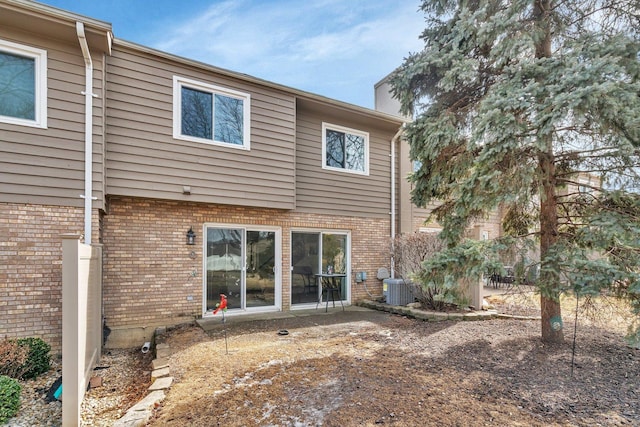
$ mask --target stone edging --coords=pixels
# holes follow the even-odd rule
[[[358,302],[358,305],[368,308],[405,316],[425,321],[444,321],[448,320],[459,321],[469,321],[486,320],[503,317],[495,310],[460,312],[448,312],[428,311],[408,306],[398,306],[366,300]]]
[[[114,423],[113,427],[140,427],[146,425],[150,418],[154,409],[166,396],[165,392],[172,384],[173,378],[169,376],[170,369],[169,368],[168,358],[171,353],[169,345],[163,342],[163,335],[167,330],[164,328],[157,328],[154,337],[155,344],[154,349],[156,357],[152,362],[152,366],[153,370],[151,374],[152,383],[148,389],[149,393],[147,396],[129,409],[124,416]]]
[[[520,320],[541,320],[541,316],[526,316],[512,315],[497,313],[497,318],[507,319]]]

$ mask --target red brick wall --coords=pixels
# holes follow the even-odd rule
[[[367,271],[367,289],[375,295],[381,294],[381,282],[375,279],[377,267],[389,267],[388,249],[389,221],[346,217],[330,217],[272,210],[135,199],[112,199],[109,214],[102,219],[104,240],[104,304],[107,323],[113,326],[167,323],[167,319],[200,317],[202,301],[202,224],[207,223],[221,223],[276,226],[281,227],[283,264],[282,287],[282,307],[289,310],[290,233],[292,229],[302,228],[350,231],[352,244],[352,272]],[[69,233],[81,234],[83,230],[83,212],[81,208],[0,203],[0,337],[40,336],[51,344],[54,353],[61,350],[61,269],[62,255],[60,234]],[[352,277],[351,301],[370,297],[363,286]],[[186,246],[184,235],[191,225],[197,233],[197,246]],[[93,226],[93,241],[99,242],[99,227]],[[94,225],[99,223],[98,214],[93,212]],[[189,257],[192,250],[197,254],[195,260]]]
[[[330,230],[347,230],[351,232],[352,302],[369,297],[363,285],[355,282],[355,272],[367,271],[367,290],[379,296],[382,291],[381,282],[375,279],[378,267],[389,268],[388,237],[390,233],[390,221],[386,220],[349,217],[333,217],[274,210],[129,198],[111,198],[109,205],[109,214],[104,217],[104,307],[107,326],[137,326],[169,323],[173,320],[200,317],[202,309],[202,227],[204,223],[223,223],[247,225],[260,225],[282,227],[282,305],[284,310],[289,310],[290,233],[292,229],[303,228]],[[195,246],[185,245],[185,235],[190,226],[197,234]],[[191,251],[195,251],[195,259],[190,258]]]
[[[67,233],[81,234],[83,230],[83,210],[79,208],[41,205],[29,205],[0,203],[0,337],[41,337],[51,345],[53,354],[61,350],[61,326],[62,318],[61,295],[62,291],[61,284],[62,247],[60,235]]]

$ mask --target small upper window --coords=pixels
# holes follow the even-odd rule
[[[586,178],[581,177],[578,181],[578,190],[579,192],[584,194],[589,193],[593,193],[595,192],[594,188],[598,185],[595,179],[591,177],[584,177]]]
[[[46,128],[47,97],[47,55],[45,50],[21,45],[0,39],[0,122],[1,122]]]
[[[221,144],[245,149],[249,149],[250,103],[250,96],[244,93],[174,76],[174,137],[177,138],[201,142]]]
[[[323,168],[328,169],[340,170],[367,175],[369,172],[369,154],[368,150],[369,140],[369,133],[329,124],[323,122]]]

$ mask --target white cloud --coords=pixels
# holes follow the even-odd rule
[[[424,19],[418,10],[418,2],[414,0],[349,1],[339,0],[312,0],[304,2],[291,0],[263,1],[231,0],[214,3],[206,9],[188,18],[165,27],[163,33],[154,35],[154,47],[159,49],[290,86],[370,107],[373,99],[373,84],[397,67],[408,53],[420,49],[419,35],[424,27]]]

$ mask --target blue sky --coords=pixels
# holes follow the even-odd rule
[[[192,0],[181,2],[166,0],[45,0],[46,4],[112,23],[114,35],[119,38],[267,80],[369,108],[374,106],[373,85],[402,63],[404,57],[423,48],[419,37],[425,25],[423,12],[418,11],[420,0]]]

